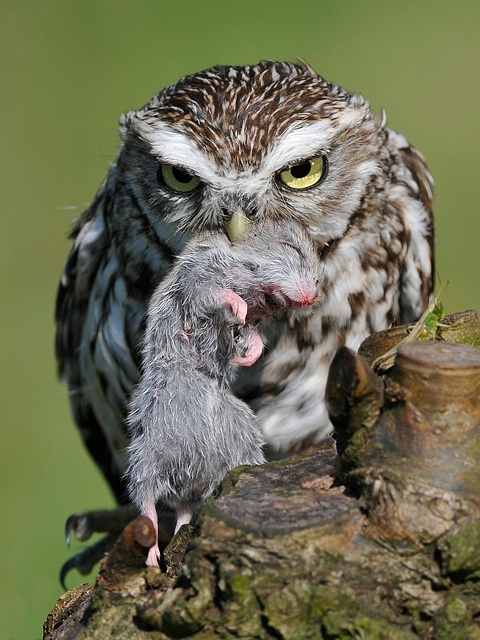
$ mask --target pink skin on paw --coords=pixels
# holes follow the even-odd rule
[[[233,358],[232,363],[242,366],[251,366],[258,360],[263,350],[263,341],[257,329],[253,328],[248,339],[248,346],[244,355]]]
[[[185,339],[188,343],[189,339],[189,336],[188,331],[190,331],[192,327],[191,322],[188,320],[186,320],[184,329],[180,332],[183,339]]]
[[[146,565],[149,566],[159,567],[160,549],[159,551],[158,543],[157,543],[152,547],[151,547],[148,553],[146,561]]]
[[[181,507],[177,513],[177,519],[174,533],[175,535],[184,524],[189,524],[191,520],[192,516],[192,511],[190,507],[185,506]]]
[[[237,318],[241,324],[244,324],[247,313],[247,305],[245,301],[237,294],[233,290],[229,289],[220,289],[219,294],[220,298],[223,303],[230,308],[232,312]]]
[[[146,566],[152,566],[159,567],[158,561],[160,557],[160,552],[158,544],[158,525],[157,514],[156,510],[155,505],[146,508],[142,515],[144,515],[150,519],[154,527],[156,535],[156,542],[150,549],[146,561]]]

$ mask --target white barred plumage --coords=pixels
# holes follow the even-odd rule
[[[321,264],[321,304],[313,316],[277,319],[271,326],[266,352],[253,367],[243,369],[232,387],[254,410],[271,452],[284,454],[323,438],[331,430],[323,397],[329,363],[340,345],[356,349],[369,333],[418,318],[431,296],[433,267],[432,180],[421,154],[401,135],[388,128],[384,116],[376,118],[365,99],[321,78],[305,63],[262,62],[255,66],[235,67],[218,66],[184,78],[159,93],[144,107],[121,117],[122,144],[118,156],[92,204],[76,222],[72,235],[74,244],[63,273],[58,294],[56,349],[60,371],[68,386],[73,414],[87,447],[104,474],[120,504],[127,499],[123,481],[128,441],[125,420],[129,399],[138,380],[146,309],[150,297],[190,237],[206,229],[228,230],[233,218],[245,215],[249,220],[299,221],[317,246]]]

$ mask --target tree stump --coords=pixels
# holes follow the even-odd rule
[[[61,598],[43,626],[45,640],[124,638],[131,640],[242,638],[254,640],[360,639],[480,639],[480,350],[445,340],[459,340],[480,347],[480,325],[473,311],[446,318],[438,340],[405,344],[400,349],[393,367],[383,379],[374,374],[367,363],[392,346],[391,332],[384,332],[366,340],[362,356],[342,347],[336,355],[330,371],[327,395],[338,451],[332,441],[287,460],[231,471],[216,498],[207,502],[194,527],[183,527],[165,551],[166,572],[143,566],[154,533],[149,519],[139,518],[128,525],[102,566],[94,585],[81,585]],[[393,329],[395,343],[406,334],[406,327]]]

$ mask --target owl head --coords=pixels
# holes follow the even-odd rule
[[[264,61],[254,66],[233,67],[217,66],[184,78],[160,92],[141,109],[127,113],[120,118],[123,147],[117,164],[126,184],[154,227],[161,224],[187,234],[204,229],[224,228],[233,239],[252,221],[294,219],[306,226],[320,246],[342,236],[361,205],[369,186],[374,184],[376,197],[381,197],[382,188],[377,176],[387,174],[391,156],[384,147],[388,132],[384,122],[375,118],[364,98],[347,92],[337,85],[326,81],[306,64]]]

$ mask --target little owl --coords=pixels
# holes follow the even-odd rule
[[[365,99],[321,78],[309,65],[267,61],[251,66],[219,66],[185,77],[156,94],[142,109],[124,114],[120,120],[122,142],[118,156],[90,206],[76,221],[72,234],[73,246],[64,269],[58,293],[56,351],[61,376],[67,382],[73,415],[87,448],[106,477],[120,505],[126,501],[125,484],[127,433],[125,422],[130,396],[138,380],[146,309],[150,296],[169,270],[188,239],[203,230],[222,230],[234,241],[251,222],[273,221],[278,225],[293,220],[302,224],[315,244],[320,260],[320,296],[314,314],[282,316],[270,322],[264,354],[252,367],[243,367],[233,384],[233,391],[254,409],[271,455],[283,455],[323,439],[331,430],[323,395],[330,362],[340,345],[356,349],[370,333],[417,319],[431,297],[433,266],[432,179],[421,154],[402,135],[386,127],[386,116],[375,117]]]

